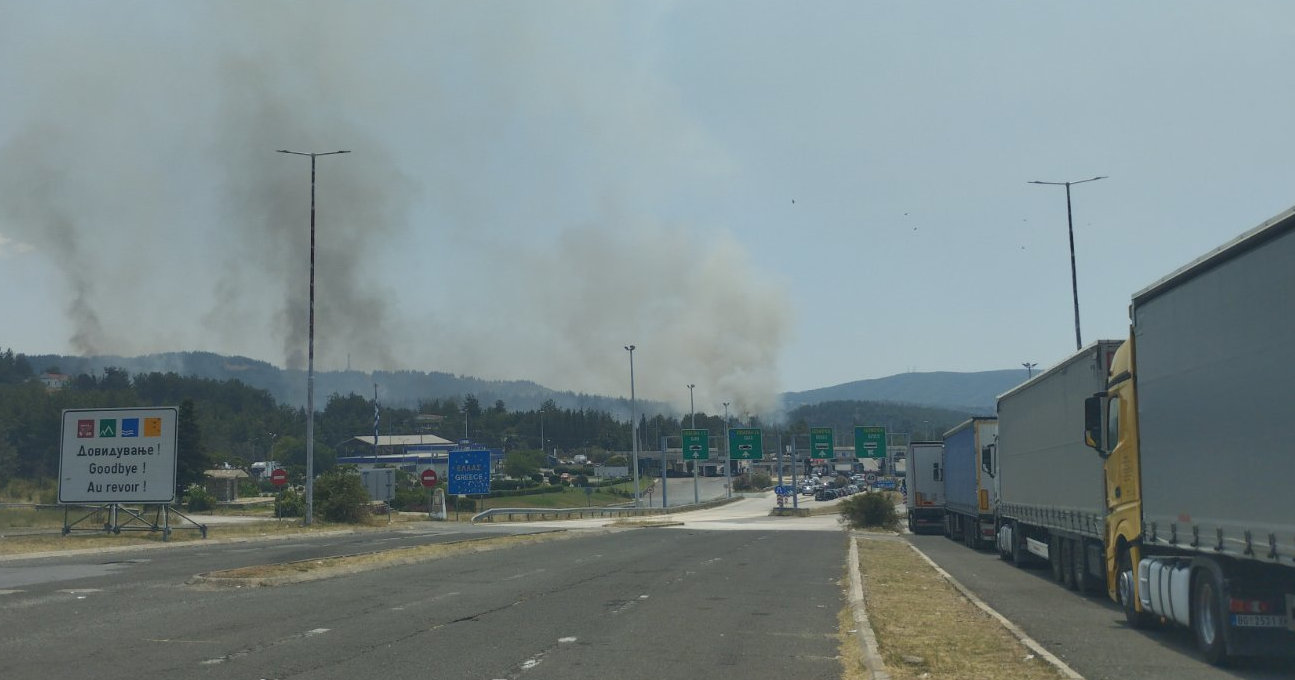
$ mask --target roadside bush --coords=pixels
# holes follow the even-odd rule
[[[238,496],[243,498],[260,496],[261,491],[261,487],[256,479],[248,478],[243,478],[238,480]]]
[[[898,530],[899,522],[893,499],[886,493],[863,493],[853,495],[839,502],[838,506],[841,510],[842,519],[849,527],[857,529],[868,528],[880,528],[890,530]]]
[[[426,489],[421,487],[416,488],[398,487],[395,490],[394,497],[390,502],[391,507],[398,511],[425,511],[428,501],[428,494]]]
[[[190,512],[197,512],[211,510],[216,506],[216,498],[206,488],[197,483],[187,486],[184,497],[186,509]]]
[[[770,487],[772,481],[770,475],[763,473],[745,473],[733,479],[733,489],[740,492],[747,491],[754,491]]]
[[[275,501],[275,509],[277,517],[302,517],[305,513],[305,501],[304,494],[298,492],[295,488],[287,487],[277,494]]]
[[[319,476],[314,485],[314,503],[325,520],[340,523],[358,523],[364,520],[368,515],[369,497],[361,479],[350,466],[339,466]]]

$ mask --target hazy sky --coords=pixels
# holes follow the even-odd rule
[[[316,368],[437,370],[610,395],[628,394],[628,345],[633,343],[637,394],[686,407],[691,382],[699,410],[718,413],[722,400],[754,410],[776,394],[910,371],[968,371],[1053,365],[1075,349],[1064,189],[1026,183],[1110,177],[1072,188],[1083,340],[1124,337],[1131,294],[1293,204],[1295,4],[1284,2],[921,2],[697,0],[685,2],[0,2],[0,346],[27,353],[122,354],[204,349],[304,368],[307,330],[310,162],[275,150],[353,152],[318,160]]]

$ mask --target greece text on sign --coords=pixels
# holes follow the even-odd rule
[[[490,452],[485,450],[458,450],[449,452],[448,476],[448,493],[462,495],[488,494],[490,490]]]
[[[177,410],[173,407],[65,410],[63,414],[60,441],[59,503],[169,503],[175,499]]]

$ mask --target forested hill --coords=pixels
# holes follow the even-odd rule
[[[860,380],[808,391],[787,393],[783,398],[788,410],[804,405],[833,401],[873,401],[915,404],[972,412],[978,415],[992,415],[995,411],[997,396],[1027,380],[1026,368],[968,373],[946,372],[906,373],[876,379]]]
[[[510,410],[533,410],[551,399],[559,408],[588,409],[628,415],[628,401],[621,397],[611,397],[556,391],[526,380],[492,381],[440,372],[402,371],[394,372],[316,371],[315,390],[317,402],[333,394],[372,397],[375,381],[379,387],[379,401],[386,405],[413,408],[420,400],[458,398],[470,394],[487,406],[502,400]],[[856,381],[808,391],[785,393],[783,402],[788,412],[800,406],[837,401],[863,401],[926,406],[982,415],[994,413],[995,397],[1025,380],[1024,368],[972,373],[941,372],[900,374],[882,378]],[[160,372],[224,381],[233,379],[268,392],[280,403],[298,408],[306,406],[306,372],[282,369],[261,360],[203,352],[173,352],[136,357],[106,356],[79,357],[58,355],[28,355],[28,359],[37,374],[52,369],[68,375],[102,375],[106,368],[119,368],[133,375]],[[670,412],[669,406],[644,401],[644,412]]]
[[[589,409],[629,415],[623,399],[555,391],[527,380],[493,381],[438,372],[402,371],[393,372],[315,371],[315,392],[317,403],[331,394],[373,396],[375,382],[379,388],[379,402],[392,406],[415,407],[420,400],[456,398],[471,394],[482,404],[490,405],[502,399],[509,409],[524,410],[535,409],[549,399],[562,408]],[[305,371],[282,369],[266,362],[239,356],[227,356],[205,352],[174,352],[135,357],[105,356],[77,357],[57,355],[29,355],[28,360],[39,373],[54,368],[67,375],[101,375],[106,368],[119,368],[131,374],[158,372],[205,378],[219,381],[238,380],[249,386],[266,390],[280,403],[299,408],[305,407],[307,376]]]
[[[810,427],[829,427],[833,428],[838,445],[852,441],[853,428],[859,425],[884,426],[888,433],[908,435],[894,442],[939,440],[944,433],[974,415],[969,411],[886,402],[864,401],[832,401],[796,407],[788,412],[788,422],[798,431],[806,431]]]

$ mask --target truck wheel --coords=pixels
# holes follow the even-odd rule
[[[1153,621],[1151,614],[1144,611],[1138,612],[1134,603],[1136,575],[1133,568],[1128,550],[1121,551],[1118,563],[1117,584],[1117,594],[1128,625],[1132,628],[1139,629],[1150,627]]]
[[[1075,590],[1077,586],[1074,555],[1073,556],[1075,541],[1063,538],[1060,541],[1060,559],[1062,570],[1062,582],[1065,587],[1071,590]]]
[[[1071,562],[1074,575],[1074,581],[1076,590],[1082,594],[1087,594],[1093,589],[1094,579],[1090,577],[1087,569],[1085,549],[1085,544],[1082,539],[1072,540],[1072,558]]]
[[[1207,569],[1201,569],[1197,573],[1193,589],[1191,608],[1191,626],[1199,649],[1208,663],[1221,666],[1227,658],[1223,627],[1224,619],[1221,609],[1220,588],[1214,573]]]
[[[1026,537],[1019,533],[1019,525],[1013,523],[1011,527],[1010,557],[1010,561],[1019,567],[1024,567],[1027,559],[1027,553],[1023,549],[1023,544]]]
[[[1058,583],[1064,583],[1064,571],[1062,559],[1061,539],[1055,535],[1049,536],[1049,563],[1054,581]]]

